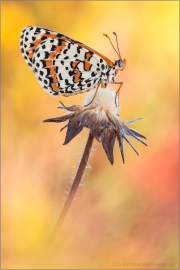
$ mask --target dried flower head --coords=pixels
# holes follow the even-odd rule
[[[61,105],[59,108],[67,110],[68,114],[58,117],[47,119],[42,122],[53,122],[58,123],[68,121],[68,122],[61,130],[67,127],[67,131],[65,140],[64,145],[68,144],[77,134],[81,132],[84,127],[89,128],[91,133],[96,140],[102,143],[104,149],[109,160],[112,165],[114,161],[113,154],[113,149],[116,137],[118,142],[123,162],[124,164],[124,158],[123,139],[127,142],[138,155],[138,153],[131,143],[127,137],[129,136],[134,138],[143,144],[148,145],[142,140],[147,138],[136,131],[130,128],[128,128],[126,124],[131,124],[143,118],[137,118],[133,120],[129,121],[122,121],[119,117],[118,113],[119,109],[119,100],[117,97],[118,105],[115,102],[115,93],[109,89],[99,89],[93,101],[92,101],[94,94],[93,90],[87,97],[83,105],[78,105],[66,106],[60,101]]]

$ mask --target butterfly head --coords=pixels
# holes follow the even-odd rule
[[[116,52],[119,58],[116,62],[115,60],[115,68],[117,71],[121,71],[125,68],[126,64],[126,59],[122,60],[120,53],[119,47],[118,44],[117,35],[114,31],[113,33],[116,37],[117,50],[116,50],[109,37],[107,34],[104,34],[104,36],[106,36],[109,40],[112,46]]]
[[[126,59],[122,60],[121,57],[119,60],[115,61],[115,65],[116,69],[119,69],[117,70],[121,71],[125,68],[126,64]]]
[[[119,58],[115,63],[115,65],[119,72],[120,71],[121,71],[125,68],[126,64],[126,59],[122,60],[120,53],[119,47],[118,44],[117,35],[114,31],[113,33],[116,37],[117,49],[116,51],[119,57]]]

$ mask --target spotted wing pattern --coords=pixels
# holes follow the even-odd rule
[[[53,95],[62,95],[67,96],[88,91],[96,87],[101,80],[102,72],[108,71],[109,67],[114,67],[114,64],[109,59],[82,43],[57,32],[39,27],[29,26],[22,30],[20,45],[22,54],[25,60],[36,76],[41,86],[49,93]]]

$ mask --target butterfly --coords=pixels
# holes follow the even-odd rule
[[[105,34],[104,34],[110,41],[119,58],[114,63],[105,56],[86,45],[63,34],[45,28],[33,26],[28,26],[22,30],[20,41],[20,46],[22,55],[29,66],[37,78],[39,83],[46,91],[52,95],[57,95],[70,96],[76,94],[85,92],[101,85],[104,89],[108,83],[122,84],[122,82],[115,82],[115,78],[118,73],[124,69],[127,60],[121,58],[117,40],[117,36],[115,32],[118,52],[114,47],[109,37]]]

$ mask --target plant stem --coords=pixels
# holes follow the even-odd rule
[[[49,240],[49,242],[52,242],[56,237],[62,225],[69,210],[75,196],[77,190],[81,181],[84,171],[86,167],[91,150],[93,142],[93,138],[94,138],[90,132],[87,141],[84,151],[84,152],[82,157],[77,171],[73,182],[69,193],[63,208],[57,222],[55,227]]]

